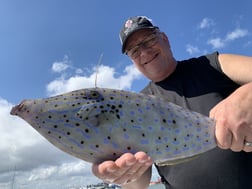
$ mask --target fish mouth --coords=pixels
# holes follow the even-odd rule
[[[18,115],[18,112],[22,111],[22,110],[24,106],[24,105],[21,101],[21,103],[17,105],[12,108],[10,114],[13,115]]]

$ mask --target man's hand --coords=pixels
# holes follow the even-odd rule
[[[140,185],[142,189],[146,187],[149,185],[151,175],[151,171],[147,171],[152,168],[151,167],[152,165],[152,161],[150,157],[148,157],[146,153],[142,152],[137,152],[139,153],[133,154],[127,153],[122,155],[122,156],[115,161],[106,161],[100,164],[93,164],[92,168],[93,174],[104,181],[104,182],[117,184],[123,186],[121,187],[126,188],[130,185],[130,188],[139,188]]]
[[[252,142],[252,82],[239,88],[227,98],[222,101],[213,108],[210,112],[210,117],[216,120],[216,139],[219,147],[223,149],[230,149],[237,152],[243,150],[247,152],[252,152],[252,146],[247,145]]]

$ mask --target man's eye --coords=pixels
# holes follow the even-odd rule
[[[147,41],[143,44],[144,47],[148,47],[153,46],[151,45],[155,42],[155,38],[153,38]]]
[[[133,52],[130,54],[134,55],[138,53],[139,48],[137,48],[131,51]]]

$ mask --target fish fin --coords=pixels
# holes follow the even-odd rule
[[[155,164],[159,166],[175,165],[178,164],[187,162],[195,159],[201,156],[204,152],[201,153],[200,153],[190,156],[188,156],[180,158],[176,157],[172,159],[166,160],[159,160],[155,161]],[[211,149],[208,150],[212,150],[216,148],[216,146]]]
[[[194,156],[178,159],[177,158],[170,160],[163,160],[165,161],[160,160],[155,162],[155,163],[157,166],[161,166],[174,165],[187,162],[195,159],[201,155],[199,154]]]
[[[187,162],[195,159],[199,157],[203,154],[207,152],[207,151],[211,151],[215,149],[216,149],[216,145],[214,144],[212,147],[203,152],[195,154],[194,155],[181,157],[182,158],[175,157],[171,159],[171,158],[167,160],[156,160],[155,163],[157,166],[161,166],[174,165]]]
[[[94,117],[89,117],[89,119],[84,121],[90,125],[95,126],[93,127],[98,127],[100,123],[99,119],[97,118],[99,117],[93,116]]]
[[[76,113],[77,117],[80,117],[85,119],[87,117],[91,117],[99,115],[101,113],[100,109],[96,107],[96,104],[89,104],[91,105],[86,105],[82,106],[78,112]]]
[[[155,165],[162,166],[174,165],[186,162],[194,159],[198,157],[192,157],[190,158],[177,159],[173,160],[164,161],[160,161],[154,162],[157,164]]]
[[[76,116],[78,117],[85,122],[85,124],[89,125],[90,126],[98,127],[100,123],[99,119],[99,115],[93,115],[95,116],[91,115],[92,116],[85,115],[85,117],[84,117],[79,113],[78,112]]]
[[[91,105],[86,105],[82,106],[78,112],[75,115],[84,121],[94,126],[98,126],[100,122],[110,121],[110,119],[120,119],[120,114],[115,110],[113,110],[113,105],[111,105],[112,109],[103,109],[99,108],[97,104],[89,104]]]
[[[86,123],[89,125],[95,126],[96,127],[98,126],[100,122],[99,121],[99,116],[101,113],[100,109],[98,108],[96,108],[95,104],[90,104],[92,105],[86,105],[81,107],[79,111],[76,113],[76,117],[80,118],[81,119]]]

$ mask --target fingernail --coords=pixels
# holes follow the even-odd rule
[[[139,163],[143,163],[142,164],[147,162],[145,161],[147,160],[139,160]]]
[[[126,165],[129,166],[131,166],[135,164],[135,162],[127,161],[126,160]]]
[[[111,168],[107,168],[107,171],[111,173],[113,173],[117,170],[112,168]]]

